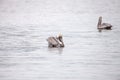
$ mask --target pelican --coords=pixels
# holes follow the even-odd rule
[[[48,47],[52,48],[55,47],[59,48],[60,47],[64,47],[64,44],[63,39],[61,34],[60,34],[56,37],[48,37],[47,42],[48,40]]]
[[[100,15],[97,26],[98,29],[102,29],[111,30],[112,25],[108,23],[102,23],[102,17]]]

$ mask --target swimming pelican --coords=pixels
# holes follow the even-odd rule
[[[60,34],[56,37],[48,37],[47,42],[48,40],[48,47],[52,48],[55,47],[59,48],[60,47],[64,47],[64,44],[63,39],[61,34]]]
[[[100,15],[97,26],[98,29],[102,29],[111,30],[112,25],[108,23],[102,23],[102,17]]]

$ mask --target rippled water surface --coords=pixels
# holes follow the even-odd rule
[[[95,0],[0,0],[0,80],[120,80],[120,22],[120,0],[99,0],[101,1]],[[49,48],[47,43],[46,38],[50,36],[55,36],[60,33],[63,34],[64,41],[65,45],[65,48]],[[98,20],[98,16],[103,16],[103,22],[107,22],[112,24],[113,26],[112,30],[104,30],[101,32],[98,31],[96,27]]]

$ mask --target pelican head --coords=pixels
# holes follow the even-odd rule
[[[63,37],[62,34],[59,34],[57,37],[58,41],[59,39],[60,46],[64,47]]]
[[[60,42],[64,41],[61,39],[63,39],[62,34],[59,34],[58,37],[57,37]]]
[[[102,21],[102,16],[100,16],[98,21],[98,25],[97,25],[99,29],[101,27]]]

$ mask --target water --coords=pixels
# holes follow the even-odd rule
[[[119,24],[120,26],[120,9],[119,11],[120,4],[120,0],[100,0],[102,1],[94,0],[37,0],[0,0],[0,80],[120,80],[120,29]],[[50,36],[55,36],[60,33],[62,33],[64,38],[65,48],[59,48],[61,49],[53,48],[53,49],[46,47],[48,46],[46,38]],[[96,28],[97,22],[99,16],[103,16],[103,21],[106,22],[111,23],[114,27],[109,31],[104,30],[100,33]]]

